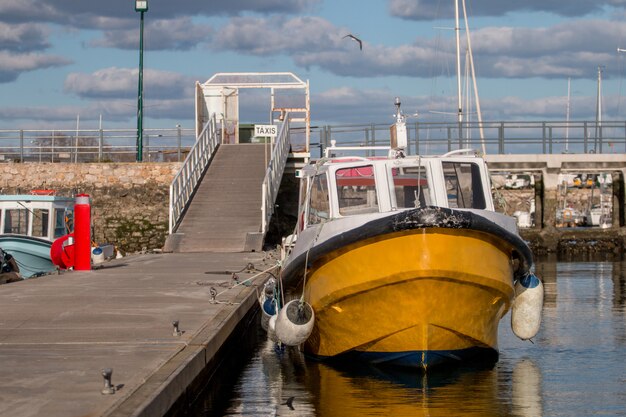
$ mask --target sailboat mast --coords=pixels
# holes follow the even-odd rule
[[[597,93],[596,120],[600,125],[602,121],[602,67],[598,65]]]
[[[595,138],[595,147],[594,151],[597,152],[601,151],[601,149],[598,149],[598,145],[602,122],[602,67],[598,66],[597,92],[596,115]]]
[[[483,125],[482,113],[480,105],[480,101],[477,84],[471,43],[471,38],[469,25],[467,15],[466,5],[465,0],[462,1],[465,27],[467,42],[467,46],[470,63],[470,68],[472,76],[473,85],[474,89],[474,95],[478,122],[479,132],[483,154],[486,154],[486,149]]]
[[[565,153],[569,152],[568,146],[569,136],[570,109],[571,91],[571,77],[568,77],[567,101],[566,112],[566,121],[565,142]]]
[[[462,101],[461,74],[461,68],[460,45],[460,38],[459,15],[459,4],[458,0],[455,0],[455,25],[456,47],[456,56],[457,78],[457,87],[458,121],[460,124],[463,120]]]

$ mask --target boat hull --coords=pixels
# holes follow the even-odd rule
[[[497,330],[499,321],[510,308],[514,295],[511,255],[514,249],[510,244],[487,233],[466,229],[419,228],[380,235],[339,247],[314,261],[308,273],[305,285],[305,297],[315,310],[316,323],[312,334],[304,345],[305,353],[323,358],[351,355],[372,362],[424,368],[444,363],[464,360],[478,355],[497,361]]]
[[[53,243],[44,239],[22,235],[5,234],[0,236],[0,248],[14,257],[20,270],[19,273],[24,278],[47,274],[57,270],[52,262],[50,254],[50,249]]]

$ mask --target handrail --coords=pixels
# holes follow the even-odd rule
[[[280,127],[272,152],[271,158],[268,165],[262,187],[262,222],[261,231],[264,235],[268,230],[269,224],[271,217],[274,212],[275,204],[283,174],[289,154],[290,145],[289,128],[289,114],[286,114],[283,123]]]
[[[181,219],[181,215],[187,206],[195,190],[219,143],[219,138],[215,114],[214,113],[198,137],[196,141],[182,165],[179,171],[172,181],[169,191],[170,196],[169,213],[169,233],[172,234],[177,228]]]

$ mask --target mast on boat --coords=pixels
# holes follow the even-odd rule
[[[569,152],[568,146],[569,134],[570,110],[571,90],[571,77],[568,77],[568,87],[566,111],[566,121],[565,142],[565,153]]]
[[[597,94],[596,113],[595,139],[595,147],[594,151],[597,153],[600,149],[597,149],[600,132],[602,121],[602,66],[598,66]]]
[[[458,0],[455,0],[455,27],[456,49],[456,61],[457,83],[457,113],[458,123],[461,124],[463,120],[462,98],[461,79],[461,69],[460,46],[460,37],[459,14],[459,5]]]
[[[479,97],[475,73],[475,69],[473,61],[473,55],[471,45],[471,40],[465,0],[462,0],[463,11],[469,61],[469,67],[471,71],[477,116],[480,137],[483,154],[486,154],[486,149],[484,135],[483,123]],[[457,79],[458,111],[458,118],[459,126],[463,120],[462,97],[461,80],[460,47],[459,7],[459,1],[455,0],[455,24],[456,46]]]

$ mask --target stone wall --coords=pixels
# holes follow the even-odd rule
[[[168,229],[169,185],[181,166],[181,162],[172,163],[89,163],[81,164],[59,163],[8,163],[0,165],[0,185],[2,194],[26,194],[35,189],[55,189],[58,195],[73,196],[79,193],[89,194],[92,199],[92,214],[95,240],[100,243],[113,243],[123,252],[134,252],[161,248],[164,244]]]

